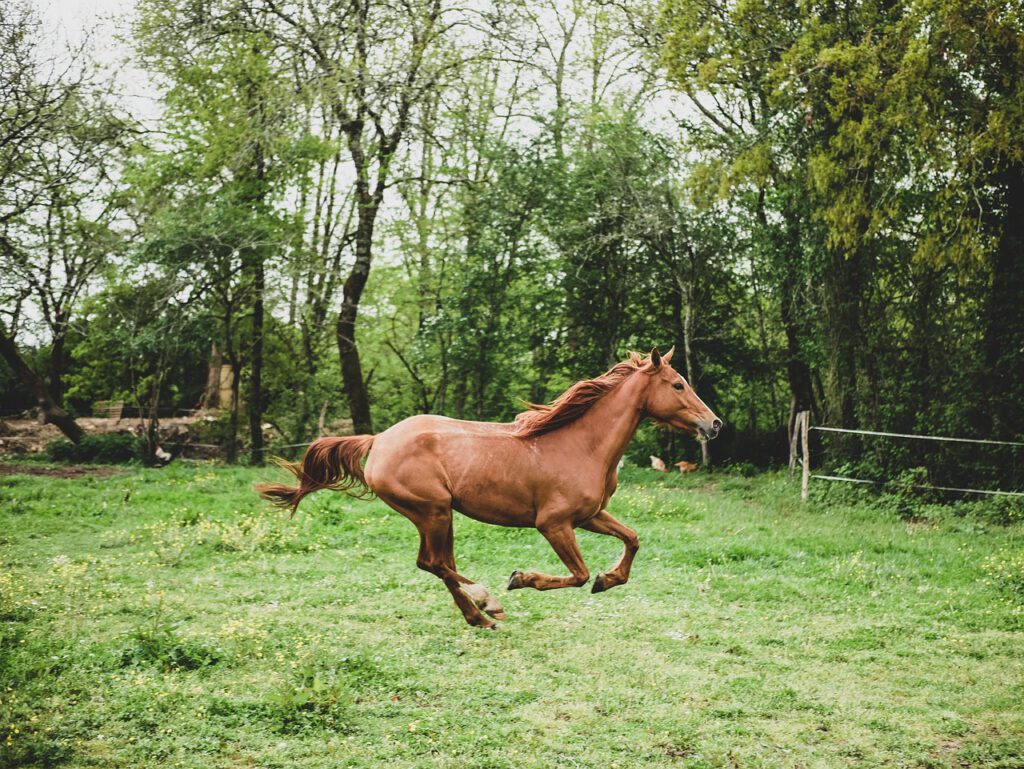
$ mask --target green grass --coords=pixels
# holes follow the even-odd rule
[[[311,497],[294,519],[264,507],[249,489],[276,471],[179,464],[163,470],[128,469],[121,475],[64,480],[23,475],[0,477],[0,766],[197,767],[509,767],[1024,767],[1024,563],[1020,525],[938,510],[909,522],[885,506],[833,492],[800,506],[797,488],[777,475],[672,477],[632,470],[609,509],[641,534],[641,548],[630,584],[596,596],[585,590],[504,592],[505,578],[516,567],[564,571],[537,532],[501,529],[457,518],[456,549],[461,572],[488,585],[510,614],[496,634],[467,627],[439,580],[414,568],[418,540],[413,526],[384,506],[324,493]],[[618,541],[580,531],[581,545],[593,575],[611,566],[621,553]]]

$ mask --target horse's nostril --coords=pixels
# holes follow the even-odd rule
[[[723,424],[721,420],[717,418],[713,420],[712,425],[713,429],[717,431],[721,429],[722,425]]]

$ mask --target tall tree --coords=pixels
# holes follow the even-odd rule
[[[443,18],[440,0],[419,0],[398,5],[373,0],[335,1],[313,8],[305,2],[278,2],[268,0],[267,5],[282,25],[278,42],[314,62],[317,73],[316,84],[341,132],[350,157],[356,213],[353,241],[354,260],[342,287],[342,303],[335,327],[343,384],[357,434],[372,432],[371,407],[357,340],[359,308],[373,262],[377,220],[389,184],[396,153],[407,137],[414,114],[429,92],[442,86],[445,79],[453,76],[460,60],[446,43],[452,24]]]
[[[62,66],[57,58],[40,55],[41,26],[30,5],[4,0],[0,4],[0,119],[0,293],[6,318],[0,329],[3,357],[37,401],[46,420],[55,424],[75,442],[82,432],[62,407],[65,344],[74,312],[89,283],[118,250],[120,238],[112,223],[118,211],[112,177],[126,126],[100,98],[81,49],[69,51]],[[26,302],[48,332],[50,348],[48,382],[29,367],[20,354],[14,338],[26,321]]]
[[[267,260],[286,251],[292,238],[287,215],[279,207],[290,180],[305,173],[311,155],[320,151],[314,143],[306,142],[292,72],[275,56],[269,11],[227,1],[212,9],[198,9],[191,4],[142,3],[135,31],[145,63],[169,79],[167,122],[173,127],[171,151],[157,151],[152,160],[159,172],[149,177],[154,183],[149,207],[154,216],[154,242],[164,242],[166,257],[178,260],[183,271],[190,271],[203,250],[209,255],[197,263],[209,266],[203,282],[220,304],[224,353],[232,365],[229,457],[234,459],[243,366],[248,370],[246,408],[248,413],[251,461],[262,461],[264,396],[263,371]],[[179,206],[193,212],[185,219],[176,212]],[[175,153],[179,162],[169,165],[164,156]]]
[[[689,182],[709,200],[728,195],[747,213],[757,263],[753,271],[768,277],[786,339],[786,371],[791,395],[790,424],[797,412],[811,408],[814,402],[811,385],[814,341],[800,308],[814,300],[804,289],[814,269],[804,255],[815,235],[809,226],[809,210],[806,204],[807,171],[806,110],[795,110],[777,100],[779,74],[787,71],[782,58],[796,43],[803,19],[797,7],[769,2],[746,3],[728,9],[700,0],[669,0],[665,4],[660,28],[647,38],[650,45],[661,45],[662,59],[672,80],[687,96],[694,116],[683,121],[686,141],[705,153],[705,159],[696,165]]]

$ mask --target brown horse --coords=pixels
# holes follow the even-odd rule
[[[421,535],[417,566],[442,579],[470,625],[489,628],[506,614],[486,588],[457,573],[453,550],[453,509],[481,522],[505,526],[538,528],[569,570],[572,576],[551,576],[536,572],[513,571],[507,589],[530,587],[539,590],[582,586],[590,580],[573,532],[576,527],[622,539],[626,551],[614,568],[597,576],[592,589],[595,594],[626,582],[639,544],[636,534],[604,510],[617,485],[617,465],[644,416],[707,440],[714,438],[723,424],[670,365],[672,350],[663,356],[655,349],[648,358],[634,353],[600,377],[576,383],[548,406],[534,406],[510,424],[471,422],[430,415],[412,416],[379,434],[319,439],[309,446],[301,464],[283,463],[299,480],[298,487],[264,483],[256,487],[264,498],[293,511],[304,496],[320,489],[343,490],[355,495],[372,493],[412,521]]]

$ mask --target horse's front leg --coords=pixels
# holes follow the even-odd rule
[[[535,572],[513,571],[507,586],[509,590],[529,587],[539,590],[545,590],[569,587],[580,587],[589,580],[589,573],[581,555],[570,518],[553,523],[537,527],[572,574],[568,577],[558,577]]]
[[[639,541],[635,532],[614,518],[607,511],[603,510],[596,516],[580,527],[586,530],[616,537],[624,542],[625,550],[617,565],[611,570],[597,576],[592,589],[592,593],[598,593],[627,582],[634,557],[639,548]]]

